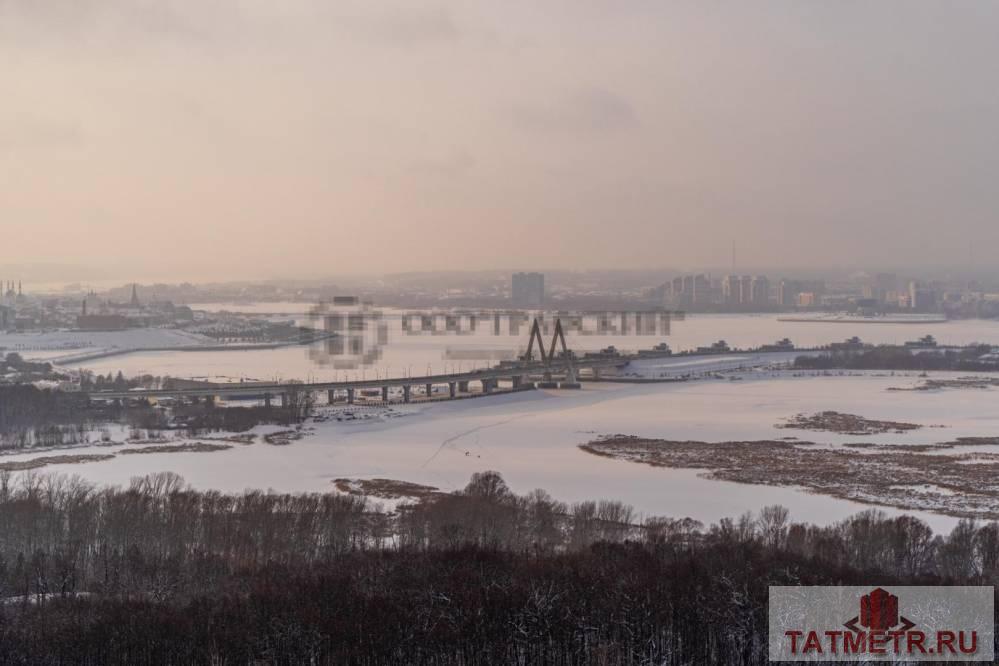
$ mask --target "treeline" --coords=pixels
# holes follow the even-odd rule
[[[432,497],[388,515],[353,495],[195,492],[170,473],[137,479],[126,489],[97,489],[59,476],[0,477],[0,663],[517,664],[766,664],[766,605],[768,585],[823,584],[994,584],[999,576],[999,528],[962,521],[949,536],[935,535],[920,520],[868,511],[828,528],[790,522],[787,510],[777,506],[707,527],[689,519],[637,518],[631,507],[615,502],[561,503],[542,491],[516,496],[496,473],[482,473],[459,493]]]
[[[979,360],[982,355],[991,352],[991,347],[987,345],[965,347],[960,350],[930,351],[916,352],[904,347],[884,345],[860,350],[842,350],[819,356],[800,356],[795,358],[795,367],[801,369],[903,370],[914,371],[995,371],[999,368],[993,363],[986,363]]]
[[[124,421],[126,410],[119,405],[90,402],[85,394],[38,388],[30,384],[0,385],[0,449],[55,448],[87,443],[93,430],[100,428],[102,439],[110,439],[105,424]]]
[[[30,384],[0,385],[0,432],[8,431],[15,428],[60,424],[83,424],[90,418],[91,412],[89,403],[86,396],[78,393],[39,389]]]
[[[148,374],[132,377],[125,377],[121,370],[116,375],[110,372],[106,375],[96,374],[91,371],[81,370],[79,376],[80,390],[85,392],[107,390],[123,391],[138,388],[155,389],[168,387],[169,378],[165,378]]]
[[[218,408],[204,401],[196,403],[177,401],[165,406],[152,404],[144,400],[112,401],[91,400],[83,393],[38,388],[29,384],[0,385],[0,449],[56,448],[88,443],[92,430],[101,429],[101,440],[111,439],[107,431],[108,424],[120,424],[153,436],[164,430],[183,431],[193,436],[216,431],[243,432],[261,424],[291,425],[301,423],[313,413],[315,397],[307,392],[290,389],[284,404]]]
[[[26,360],[19,354],[15,352],[10,352],[0,358],[0,379],[12,374],[16,376],[17,381],[58,380],[69,379],[66,375],[54,372],[51,363],[30,361]]]
[[[288,399],[286,404],[242,406],[228,406],[224,408],[216,408],[209,404],[201,403],[194,404],[181,402],[176,403],[170,407],[170,417],[163,427],[182,430],[193,436],[215,431],[244,432],[260,424],[291,425],[301,423],[311,415],[314,407],[314,399],[304,394],[298,394]]]

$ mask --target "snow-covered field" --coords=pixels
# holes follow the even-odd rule
[[[169,347],[182,347],[202,345],[213,343],[209,338],[181,330],[162,328],[142,328],[117,331],[89,331],[67,330],[39,332],[0,332],[0,351],[21,353],[25,358],[46,360],[54,362],[104,350],[139,350]]]
[[[870,507],[791,489],[706,480],[693,470],[657,468],[593,456],[576,447],[601,435],[618,433],[678,440],[777,439],[791,435],[832,445],[849,442],[930,444],[963,436],[995,436],[999,430],[998,390],[886,391],[890,387],[915,385],[917,376],[868,375],[815,377],[759,371],[744,374],[742,381],[708,380],[669,384],[588,384],[580,391],[538,391],[471,400],[394,408],[390,418],[375,407],[349,410],[372,418],[312,423],[310,435],[282,447],[259,442],[218,452],[170,453],[122,456],[102,462],[47,466],[43,470],[76,474],[98,483],[125,484],[132,476],[167,470],[181,474],[196,487],[236,491],[251,487],[284,491],[328,491],[334,478],[389,478],[436,486],[447,491],[462,487],[474,471],[498,469],[519,493],[540,486],[566,502],[608,497],[630,503],[646,515],[689,516],[707,522],[777,503],[790,507],[794,519],[826,524]],[[823,432],[799,432],[774,427],[791,415],[834,410],[873,418],[946,426],[898,434],[854,436]],[[941,515],[917,513],[937,529],[948,529],[956,520]],[[114,446],[74,448],[73,453],[114,453]],[[38,454],[19,454],[2,460],[28,459]]]

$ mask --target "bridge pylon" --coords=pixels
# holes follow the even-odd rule
[[[531,327],[529,345],[523,357],[524,362],[533,362],[533,348],[536,339],[541,359],[545,367],[543,374],[543,381],[539,384],[539,388],[555,388],[559,385],[553,380],[553,364],[556,358],[556,345],[561,342],[561,355],[566,364],[566,378],[561,384],[561,388],[580,388],[574,361],[574,354],[568,347],[560,318],[556,319],[552,338],[547,354],[541,331],[539,320],[535,318]]]

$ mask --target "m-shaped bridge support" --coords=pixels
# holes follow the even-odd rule
[[[533,348],[536,339],[544,368],[542,381],[537,383],[537,388],[550,389],[558,388],[573,389],[581,389],[574,362],[574,355],[568,348],[560,319],[556,319],[554,332],[549,349],[546,354],[539,321],[535,319],[531,329],[529,345],[522,360],[526,362],[533,362]],[[553,379],[556,344],[561,342],[561,360],[566,364],[566,379],[559,383]]]

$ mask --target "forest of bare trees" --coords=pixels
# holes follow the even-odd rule
[[[609,501],[564,504],[539,489],[523,496],[512,493],[497,473],[477,473],[462,492],[428,498],[391,514],[354,495],[197,492],[169,472],[137,479],[126,489],[98,489],[68,477],[0,474],[0,663],[535,664],[648,664],[762,663],[766,661],[766,602],[768,585],[994,583],[999,575],[999,527],[963,521],[948,535],[936,535],[915,517],[889,518],[873,509],[828,527],[792,523],[786,508],[776,506],[707,527],[689,519],[639,518],[629,506]]]
[[[54,448],[88,443],[90,431],[106,429],[112,423],[151,433],[168,430],[180,431],[193,436],[216,431],[243,432],[261,423],[288,425],[300,423],[313,413],[315,398],[311,393],[288,388],[284,405],[229,406],[223,409],[216,409],[212,403],[201,402],[194,404],[183,401],[154,405],[145,400],[117,401],[91,400],[85,393],[43,389],[28,384],[0,385],[0,449]]]
[[[991,345],[971,345],[958,350],[949,349],[922,353],[908,348],[891,345],[882,345],[868,349],[835,351],[821,356],[809,355],[795,358],[795,368],[804,369],[904,370],[915,371],[946,371],[993,372],[997,370],[996,364],[980,360],[983,355],[991,351]]]

